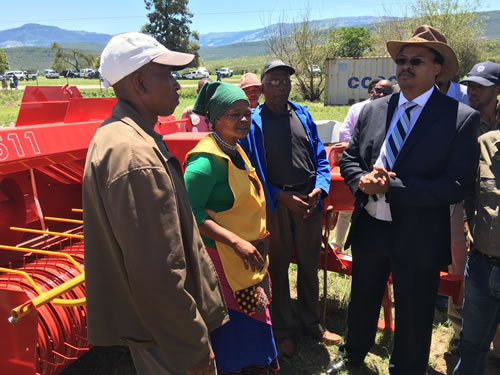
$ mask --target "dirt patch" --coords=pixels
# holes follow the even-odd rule
[[[440,325],[433,332],[429,361],[429,365],[433,368],[427,373],[434,375],[441,374],[446,375],[451,374],[458,360],[458,356],[456,354],[452,354],[449,350],[450,345],[450,341],[453,335],[453,328]]]

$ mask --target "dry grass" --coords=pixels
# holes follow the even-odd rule
[[[298,340],[298,349],[299,355],[290,360],[285,359],[280,361],[282,369],[281,374],[292,375],[305,375],[324,374],[324,371],[330,360],[334,359],[338,348],[333,345],[327,345],[315,342],[307,337]],[[452,328],[448,324],[446,314],[436,311],[433,336],[428,374],[437,375],[446,375],[451,373],[458,360],[458,356],[448,353],[448,346],[453,334]],[[344,335],[346,328],[347,306],[350,291],[350,277],[329,272],[327,277],[328,283],[327,316],[326,325],[329,330]],[[342,375],[363,375],[388,374],[388,367],[392,344],[392,333],[385,331],[379,330],[376,337],[376,342],[367,357],[363,366],[343,372]],[[296,285],[296,265],[291,265],[290,272],[292,295]],[[323,290],[322,281],[324,275],[320,271],[320,290]]]

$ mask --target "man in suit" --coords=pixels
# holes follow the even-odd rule
[[[391,272],[394,287],[396,316],[394,342],[389,368],[391,375],[422,375],[426,373],[431,340],[434,309],[438,286],[440,269],[450,263],[450,233],[449,204],[460,202],[473,187],[473,177],[477,160],[475,129],[479,122],[479,114],[470,108],[442,94],[435,86],[436,81],[453,76],[458,71],[458,61],[452,49],[445,43],[441,33],[430,26],[419,26],[409,41],[389,41],[386,46],[397,66],[396,73],[401,92],[369,103],[362,110],[352,138],[340,164],[342,176],[356,198],[349,238],[353,256],[352,283],[347,322],[347,333],[345,343],[339,350],[339,356],[327,368],[327,374],[336,374],[347,366],[361,364],[374,342],[381,302]]]

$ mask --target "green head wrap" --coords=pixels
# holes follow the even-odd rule
[[[227,83],[225,82],[217,81],[215,82],[208,82],[204,84],[197,97],[193,107],[193,112],[207,117],[210,123],[213,124],[217,121],[228,108],[231,105],[235,102],[240,100],[244,100],[249,103],[245,93],[238,87],[232,84]]]

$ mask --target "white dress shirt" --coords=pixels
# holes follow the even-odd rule
[[[469,101],[467,91],[467,86],[454,82],[450,81],[450,85],[448,90],[446,94],[449,97],[453,98],[458,101],[464,104],[469,105]]]
[[[349,142],[352,137],[353,131],[359,117],[361,111],[363,107],[371,101],[371,98],[366,100],[353,104],[349,109],[344,121],[340,127],[339,132],[339,142]]]
[[[371,195],[369,196],[369,200],[365,207],[368,213],[374,218],[385,221],[392,221],[390,207],[385,198],[385,194],[378,194],[376,202]],[[375,163],[378,166],[384,167],[382,160],[382,155],[385,155],[389,136],[396,125],[398,121],[405,111],[404,104],[408,102],[401,90],[397,108],[394,113],[392,119],[379,155]],[[410,118],[410,128],[401,148],[400,151],[404,148],[404,143],[409,136],[423,109],[431,95],[434,89],[434,86],[426,92],[412,100],[413,103],[417,104],[410,112],[409,116]]]

